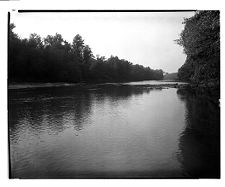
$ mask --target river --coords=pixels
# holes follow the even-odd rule
[[[210,97],[191,93],[185,89],[181,90],[177,88],[163,87],[151,88],[152,84],[160,85],[166,83],[158,81],[145,81],[125,84],[103,84],[80,86],[75,85],[51,87],[32,87],[8,90],[8,113],[10,152],[10,177],[15,178],[209,178],[219,178],[220,174],[220,107],[214,103]]]

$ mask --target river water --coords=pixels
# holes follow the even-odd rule
[[[107,84],[75,86],[44,87],[21,89],[8,89],[8,107],[10,154],[10,177],[15,178],[200,178],[218,178],[220,174],[220,108],[209,96],[195,94],[186,90],[180,90],[176,88],[151,88],[150,84],[155,84],[154,80],[136,83],[122,84]]]

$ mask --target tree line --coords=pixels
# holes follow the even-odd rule
[[[162,69],[154,70],[149,67],[145,67],[137,64],[135,65],[128,61],[123,59],[120,59],[116,56],[112,56],[107,59],[103,56],[94,56],[90,47],[84,43],[83,39],[78,33],[73,39],[72,44],[63,39],[62,35],[57,33],[53,36],[49,35],[42,39],[38,34],[32,33],[29,38],[22,39],[12,30],[16,27],[14,24],[10,24],[9,33],[9,47],[8,70],[8,78],[9,82],[109,82],[130,81],[153,80],[159,80],[163,78],[163,73]]]
[[[180,80],[192,82],[197,83],[211,83],[219,85],[220,81],[220,19],[219,17],[221,12],[217,11],[197,11],[194,16],[191,17],[184,20],[185,27],[181,34],[179,39],[176,41],[179,45],[183,46],[184,52],[187,56],[186,61],[178,71],[178,76]]]

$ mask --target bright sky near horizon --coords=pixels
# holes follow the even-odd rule
[[[194,15],[194,12],[113,12],[81,13],[75,12],[77,13],[11,13],[11,23],[15,23],[16,27],[14,31],[22,38],[28,38],[31,33],[36,33],[43,37],[57,33],[61,34],[66,41],[71,42],[73,38],[76,34],[80,34],[83,38],[86,44],[90,46],[94,55],[104,56],[108,59],[111,55],[128,60],[134,64],[139,64],[150,67],[154,69],[162,69],[166,72],[172,73],[177,71],[180,66],[184,63],[186,56],[183,52],[183,48],[175,43],[174,40],[178,38],[184,26],[182,23],[184,17],[186,18]]]

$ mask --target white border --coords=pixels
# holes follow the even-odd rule
[[[216,10],[221,10],[221,97],[224,98],[224,89],[223,84],[225,71],[222,64],[224,57],[223,35],[224,31],[223,27],[224,23],[224,9],[222,4],[222,0],[206,0],[202,1],[192,0],[152,0],[154,1],[146,0],[140,0],[136,1],[126,0],[67,0],[60,1],[52,0],[21,0],[19,1],[0,1],[0,79],[0,129],[0,186],[15,186],[19,187],[34,186],[46,185],[63,186],[77,185],[84,186],[98,186],[96,187],[105,186],[129,186],[131,187],[140,185],[145,186],[153,185],[154,186],[180,186],[184,187],[197,186],[225,186],[224,173],[224,169],[225,169],[223,160],[224,154],[223,144],[224,142],[224,118],[225,114],[224,110],[221,110],[221,179],[219,180],[214,179],[194,180],[187,179],[177,180],[179,179],[171,180],[154,179],[152,180],[145,179],[131,180],[98,180],[80,180],[82,179],[74,180],[8,180],[8,154],[7,121],[7,46],[7,11],[14,9],[183,9]],[[221,108],[224,109],[224,103],[221,99]]]

